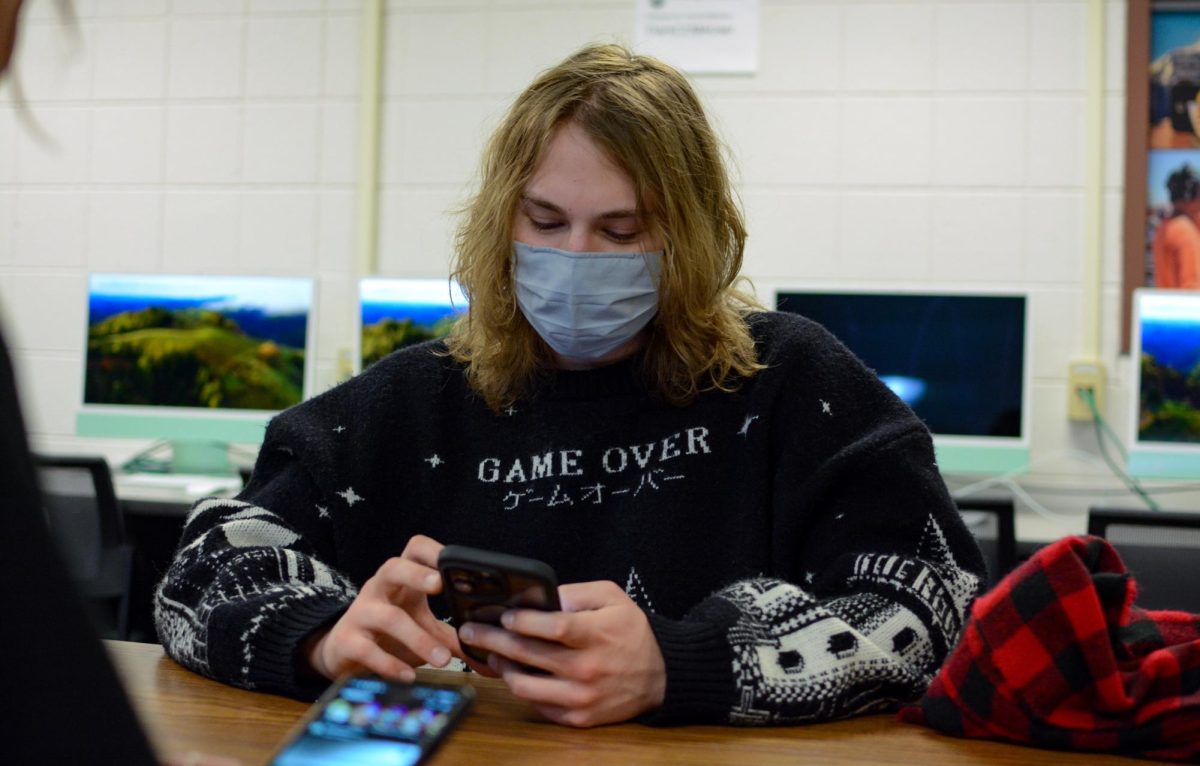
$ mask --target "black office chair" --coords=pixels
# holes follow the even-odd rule
[[[1017,549],[1015,535],[1015,502],[1010,498],[979,498],[965,497],[954,500],[967,525],[979,544],[987,567],[987,578],[986,587],[990,589],[1015,567],[1017,560]]]
[[[104,637],[128,640],[133,547],[127,539],[108,463],[101,457],[54,456],[35,455],[34,460],[37,468],[47,522],[80,593],[91,609],[98,632]]]
[[[1106,538],[1114,547],[1139,585],[1136,605],[1146,609],[1170,609],[1200,614],[1200,534],[1200,513],[1162,512],[1142,510],[1090,508],[1088,514],[1088,533]]]

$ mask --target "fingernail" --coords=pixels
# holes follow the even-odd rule
[[[501,622],[503,626],[507,628],[511,628],[515,618],[514,614],[511,612],[504,612],[501,616]]]
[[[441,647],[436,647],[431,653],[431,663],[439,667],[446,664],[450,659],[451,655],[448,649]]]
[[[488,655],[487,663],[490,668],[498,672],[499,672],[499,659],[497,655],[493,653]]]
[[[440,574],[436,573],[431,573],[425,577],[424,581],[426,586],[430,588],[435,587],[439,583],[441,579]]]
[[[469,643],[473,641],[475,637],[475,629],[469,626],[460,627],[459,633],[460,639],[465,642]]]
[[[406,683],[413,683],[416,679],[416,672],[412,669],[405,669],[400,672],[400,679]]]

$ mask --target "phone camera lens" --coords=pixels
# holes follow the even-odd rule
[[[450,573],[451,584],[454,590],[459,593],[468,594],[474,593],[475,589],[473,579],[469,572],[457,570]]]

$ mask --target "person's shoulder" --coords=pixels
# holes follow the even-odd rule
[[[754,339],[761,361],[765,363],[782,362],[794,357],[810,357],[830,353],[841,354],[846,351],[839,341],[822,325],[806,317],[791,312],[771,311],[749,313],[746,321]]]
[[[463,368],[450,354],[444,341],[439,339],[426,341],[401,347],[373,364],[353,379],[368,387],[385,384],[431,377],[442,377],[460,372]]]
[[[389,402],[396,404],[420,401],[423,396],[443,387],[448,379],[461,375],[462,366],[450,356],[443,341],[434,340],[403,347],[376,362],[363,371],[280,414],[277,419],[310,424],[334,417],[345,418],[347,412],[362,415]],[[404,397],[391,396],[397,391],[404,391]]]

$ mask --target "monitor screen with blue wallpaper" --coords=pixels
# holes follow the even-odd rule
[[[313,280],[305,278],[247,276],[95,274],[89,276],[82,407],[76,420],[80,435],[140,437],[174,440],[259,441],[268,415],[303,401],[311,378],[310,329],[312,325]]]
[[[467,299],[458,284],[445,278],[413,279],[383,278],[366,278],[359,282],[360,324],[360,369],[364,369],[400,347],[442,337],[448,333],[456,320],[467,309]]]
[[[1135,376],[1132,431],[1134,436],[1129,455],[1129,469],[1136,476],[1200,478],[1200,291],[1139,289],[1134,294],[1133,353]]]
[[[793,290],[777,292],[777,308],[809,317],[833,333],[923,419],[933,433],[940,466],[945,472],[994,473],[1021,470],[1028,462],[1029,391],[1027,298],[1020,294],[949,292],[939,293]]]

